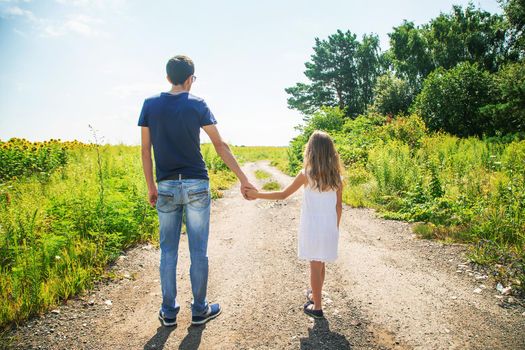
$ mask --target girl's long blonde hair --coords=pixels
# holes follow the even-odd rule
[[[342,184],[341,174],[342,172],[339,156],[335,148],[333,141],[327,133],[320,131],[316,131],[310,136],[304,152],[304,167],[305,175],[308,181],[309,186],[320,191],[337,190],[341,188]]]

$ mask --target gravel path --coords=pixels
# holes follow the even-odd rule
[[[157,315],[161,299],[159,277],[159,250],[151,245],[140,246],[127,251],[112,268],[118,278],[97,285],[94,290],[71,300],[45,315],[33,319],[12,332],[14,349],[323,349],[525,349],[525,310],[518,301],[499,295],[492,280],[467,262],[464,246],[416,239],[407,223],[379,219],[372,210],[344,208],[338,262],[327,265],[325,308],[326,320],[314,321],[303,314],[304,293],[308,280],[308,265],[296,258],[296,244],[301,195],[300,191],[285,201],[244,201],[240,195],[237,186],[212,204],[212,217],[209,247],[210,270],[208,299],[222,304],[223,312],[218,318],[203,326],[190,327],[190,311],[189,260],[186,235],[181,238],[178,275],[181,310],[176,328],[169,329],[160,326]],[[256,169],[262,169],[272,174],[273,179],[286,186],[292,179],[263,162],[246,164],[244,168],[257,184],[253,174]]]

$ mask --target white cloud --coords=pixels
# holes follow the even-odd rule
[[[39,32],[41,36],[48,37],[54,37],[63,36],[71,33],[87,37],[94,37],[100,35],[101,31],[96,28],[101,21],[86,15],[81,14],[77,15],[71,15],[62,20],[54,20],[42,18],[39,18],[30,11],[17,6],[10,6],[1,10],[0,15],[4,18],[24,18],[33,24],[34,29]]]
[[[1,11],[2,17],[6,18],[11,17],[23,17],[31,21],[35,21],[36,19],[35,15],[30,11],[28,10],[23,9],[17,6],[11,6],[6,8]]]
[[[80,7],[86,9],[86,8],[107,9],[113,9],[113,10],[121,8],[126,2],[126,0],[55,0],[55,2],[64,5],[69,6]]]
[[[70,14],[62,18],[40,18],[31,11],[16,5],[14,3],[27,2],[31,0],[0,0],[0,18],[11,19],[23,19],[30,23],[33,30],[43,37],[58,37],[68,35],[76,35],[86,37],[97,37],[104,34],[100,27],[102,21],[86,14],[92,12],[88,7],[92,5],[97,7],[94,13],[98,12],[102,7],[111,3],[118,4],[123,3],[123,0],[110,0],[104,1],[100,0],[54,0],[60,3],[70,3],[76,6],[84,6],[87,8],[77,9],[82,13],[78,14]],[[15,31],[19,35],[24,34],[20,31]]]
[[[63,36],[72,33],[87,37],[94,37],[103,33],[95,27],[102,22],[101,21],[85,15],[77,15],[71,16],[62,21],[58,21],[42,20],[41,25],[41,32],[42,36],[52,37]]]

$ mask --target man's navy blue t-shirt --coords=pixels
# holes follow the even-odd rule
[[[181,174],[190,178],[203,179],[208,179],[207,169],[200,150],[200,128],[206,125],[217,124],[216,120],[204,100],[187,92],[176,94],[164,93],[148,98],[144,102],[138,123],[139,126],[149,127],[151,140],[154,152],[157,182],[167,179],[177,174]]]

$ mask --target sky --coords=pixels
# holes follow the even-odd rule
[[[140,131],[137,121],[144,99],[171,88],[166,80],[165,65],[169,58],[178,54],[186,54],[194,60],[197,79],[190,92],[205,99],[218,121],[217,127],[225,140],[234,145],[286,145],[297,133],[294,127],[303,122],[300,113],[287,108],[285,88],[307,80],[304,76],[304,63],[310,59],[315,38],[325,38],[340,29],[353,31],[360,38],[363,34],[377,33],[384,51],[388,48],[388,33],[405,19],[422,24],[444,12],[449,12],[453,4],[466,6],[469,0],[370,0],[366,1],[348,0],[265,0],[184,1],[98,0],[0,0],[0,141],[19,136],[34,141],[51,139],[94,141],[88,125],[92,125],[104,143],[140,144]],[[486,11],[502,13],[496,0],[481,0],[473,3]]]

